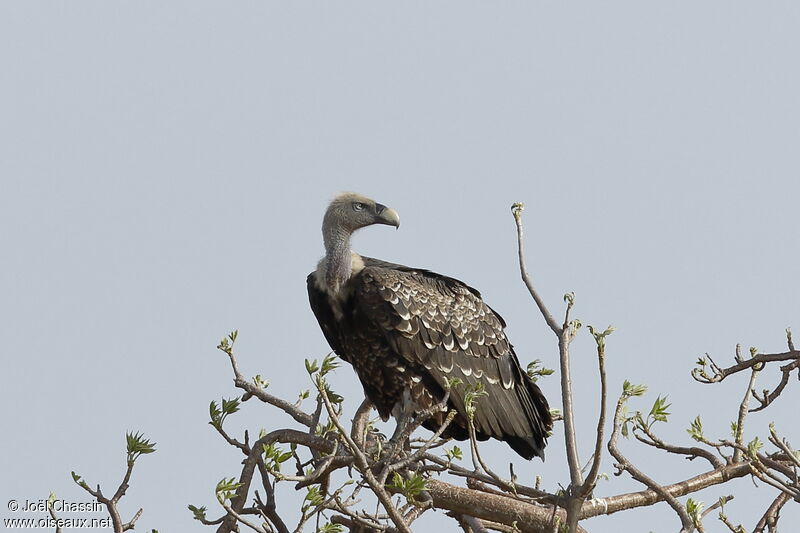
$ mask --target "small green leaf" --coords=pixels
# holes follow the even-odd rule
[[[235,482],[235,478],[224,478],[216,485],[215,493],[220,504],[230,500],[235,497],[235,492],[242,484]]]
[[[209,424],[220,430],[227,416],[238,411],[241,401],[237,398],[228,400],[223,398],[221,404],[221,410],[219,404],[215,401],[210,402],[209,411],[211,420]]]
[[[616,328],[612,326],[608,326],[604,331],[600,332],[595,330],[592,326],[588,326],[589,331],[593,336],[596,342],[597,346],[601,349],[605,347],[605,338],[614,332]]]
[[[648,388],[644,385],[636,385],[632,384],[626,379],[623,384],[623,397],[627,398],[635,396],[641,396],[645,394]]]
[[[337,359],[339,358],[333,353],[330,353],[324,358],[321,366],[319,371],[321,376],[323,376],[334,370],[340,366],[340,364]]]
[[[410,503],[414,503],[416,497],[420,495],[426,488],[426,479],[416,474],[412,474],[408,479],[404,479],[399,473],[395,472],[393,474],[392,482],[389,487],[403,494]]]
[[[226,415],[232,414],[238,411],[239,409],[240,402],[238,398],[233,399],[229,400],[222,399],[222,412]]]
[[[648,415],[648,427],[652,426],[652,423],[657,422],[667,422],[668,416],[671,414],[666,410],[672,405],[666,403],[667,397],[663,397],[659,396],[654,403]],[[651,418],[653,422],[650,422]]]
[[[690,498],[687,500],[686,507],[687,513],[692,519],[694,524],[697,528],[701,527],[702,509],[703,511],[704,505],[702,502],[694,500]]]
[[[209,411],[211,420],[210,424],[213,425],[218,426],[220,422],[221,412],[215,400],[210,402]]]
[[[316,508],[324,502],[324,498],[318,486],[309,486],[303,504],[300,509],[304,513],[312,508]]]
[[[453,446],[452,448],[446,450],[446,454],[448,461],[459,460],[463,459],[463,454],[461,449],[457,446]]]
[[[88,485],[85,480],[83,480],[81,476],[76,474],[74,471],[71,474],[74,482],[78,485],[85,489],[89,489]]]
[[[450,390],[451,390],[455,387],[463,384],[463,380],[459,378],[455,377],[453,378],[448,378],[446,381],[446,387]]]
[[[201,507],[197,507],[191,504],[187,507],[193,514],[194,519],[202,522],[203,521],[207,520],[206,515],[207,510],[205,506]]]
[[[227,337],[221,340],[217,347],[219,349],[225,352],[229,352],[231,348],[230,343]]]
[[[527,373],[531,380],[535,382],[541,377],[550,375],[556,372],[552,369],[546,368],[541,365],[541,360],[537,359],[527,365]]]
[[[747,448],[747,452],[749,457],[753,459],[757,459],[757,453],[762,449],[764,445],[762,441],[756,436],[753,440],[748,443]]]
[[[156,444],[145,438],[140,432],[135,433],[128,432],[126,434],[127,450],[127,459],[129,465],[133,464],[141,455],[156,452],[155,445]]]
[[[702,441],[704,437],[703,436],[703,429],[701,419],[698,415],[691,424],[687,431],[692,438],[697,441]]]
[[[477,382],[474,386],[465,393],[465,409],[470,420],[473,418],[476,410],[476,404],[481,397],[488,396],[488,395],[482,382]]]

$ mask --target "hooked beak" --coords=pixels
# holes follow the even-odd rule
[[[400,218],[398,213],[393,209],[377,203],[375,206],[377,218],[376,222],[380,224],[390,225],[398,229],[400,225]]]

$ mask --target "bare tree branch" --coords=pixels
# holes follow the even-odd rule
[[[390,497],[383,486],[374,476],[367,461],[366,457],[362,450],[358,447],[345,429],[341,424],[328,396],[324,386],[319,386],[318,391],[323,400],[330,419],[336,426],[339,432],[339,436],[344,439],[350,451],[355,457],[355,464],[359,469],[364,478],[391,518],[398,530],[402,533],[412,533],[403,517],[398,511],[392,502]]]
[[[477,518],[505,524],[511,524],[515,522],[520,531],[527,533],[541,533],[550,531],[553,523],[553,508],[549,506],[538,506],[525,503],[509,497],[484,493],[457,486],[437,480],[431,479],[426,483],[427,489],[433,499],[435,507],[452,511],[459,514],[468,515]],[[567,514],[562,510],[556,510],[555,515],[560,518],[561,523],[565,523]],[[586,531],[578,525],[577,532]]]
[[[754,390],[752,392],[753,395],[760,404],[759,406],[750,410],[752,412],[761,411],[770,405],[773,401],[779,397],[787,385],[788,385],[791,372],[796,369],[800,369],[800,359],[799,359],[780,367],[782,374],[781,381],[770,394],[766,388],[761,396]],[[800,377],[800,370],[798,374]]]
[[[658,494],[660,498],[667,502],[673,509],[680,519],[681,525],[681,533],[688,533],[694,530],[694,524],[685,509],[670,492],[636,467],[628,460],[624,456],[619,449],[617,443],[623,421],[622,410],[627,398],[623,395],[617,403],[614,419],[614,428],[608,444],[609,453],[618,461],[617,467],[622,470],[627,471],[633,478],[647,486],[651,490]]]
[[[653,433],[651,429],[645,425],[634,427],[634,437],[641,442],[648,445],[665,451],[672,454],[685,455],[689,459],[700,457],[707,460],[714,469],[719,468],[724,465],[717,457],[707,450],[697,447],[685,447],[672,445],[665,442]],[[647,438],[642,437],[639,432],[644,433]]]
[[[749,401],[760,366],[755,365],[751,367],[751,372],[750,379],[743,398],[740,404],[735,434],[735,443],[741,445],[744,433],[744,427],[746,416],[748,412]],[[733,458],[733,462],[738,462],[741,460],[742,454],[741,448],[737,447],[734,451]]]
[[[662,494],[655,490],[650,489],[643,491],[624,494],[591,500],[585,502],[581,515],[581,519],[606,514],[610,514],[635,508],[649,506],[664,500]],[[717,469],[706,472],[697,476],[662,487],[663,491],[676,498],[697,492],[708,487],[725,483],[733,479],[744,477],[750,474],[751,470],[748,463],[740,463],[733,465],[727,465]]]
[[[596,432],[596,440],[591,469],[580,491],[580,495],[584,497],[588,496],[592,492],[597,481],[601,462],[606,413],[607,393],[607,384],[605,366],[605,342],[598,342],[597,349],[600,383],[601,387],[600,402],[600,412]]]
[[[777,523],[780,511],[785,504],[791,500],[791,497],[786,493],[782,491],[773,501],[754,528],[753,533],[764,533],[765,528],[769,528],[769,532],[777,532]]]
[[[521,219],[524,206],[522,203],[516,203],[512,205],[512,212],[516,224],[518,240],[518,257],[521,275],[524,282],[545,320],[547,324],[557,337],[561,338],[562,329],[547,308],[543,300],[539,295],[533,284],[527,269],[525,261],[524,242],[524,232]]]
[[[712,362],[711,366],[713,373],[710,375],[701,369],[695,368],[692,372],[692,377],[699,382],[709,384],[723,381],[726,377],[761,364],[780,361],[794,361],[800,359],[800,351],[795,350],[791,350],[787,352],[771,354],[757,354],[753,357],[749,359],[744,359],[727,368],[722,368]],[[711,361],[710,357],[706,357]]]

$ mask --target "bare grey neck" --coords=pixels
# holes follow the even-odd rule
[[[326,270],[325,282],[328,287],[333,293],[338,292],[339,288],[351,277],[351,255],[350,240],[351,234],[336,223],[325,227],[323,232],[323,236],[326,252],[326,258],[325,262]]]

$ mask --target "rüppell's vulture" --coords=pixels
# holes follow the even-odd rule
[[[358,194],[342,193],[331,202],[324,216],[322,230],[326,254],[307,278],[310,305],[331,348],[355,368],[366,395],[384,420],[411,405],[416,409],[424,409],[442,400],[450,378],[458,378],[462,383],[453,387],[447,403],[458,413],[442,436],[463,440],[469,437],[464,393],[482,383],[486,394],[478,399],[473,419],[477,439],[493,438],[505,441],[525,460],[537,456],[544,458],[544,448],[552,423],[547,401],[539,388],[522,369],[512,347],[504,333],[505,321],[483,301],[479,292],[461,281],[424,269],[414,268],[362,256],[351,251],[350,240],[354,231],[377,223],[399,227],[400,220],[397,211]],[[426,421],[424,426],[433,431],[439,430],[446,413],[439,413]]]

